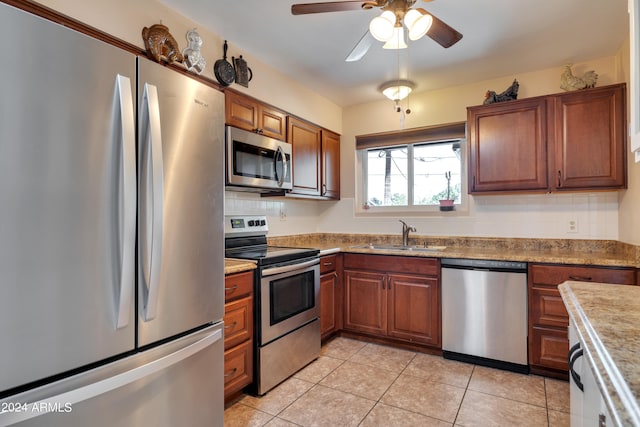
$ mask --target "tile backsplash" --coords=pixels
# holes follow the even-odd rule
[[[618,192],[489,196],[471,197],[468,212],[456,212],[454,216],[443,213],[419,215],[413,214],[380,217],[368,215],[362,216],[354,214],[354,198],[344,198],[339,201],[324,201],[262,197],[258,194],[227,191],[225,199],[225,214],[262,214],[268,217],[271,236],[278,236],[309,233],[400,233],[401,228],[397,219],[404,219],[418,230],[420,235],[449,236],[461,236],[583,239],[618,239]]]

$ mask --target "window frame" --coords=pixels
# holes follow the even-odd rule
[[[455,205],[455,210],[446,212],[446,215],[454,215],[465,214],[468,210],[466,122],[454,123],[406,130],[402,131],[356,136],[356,163],[357,168],[356,179],[356,215],[371,215],[378,216],[403,214],[404,215],[427,215],[442,214],[437,205],[413,205],[414,166],[412,161],[408,161],[407,172],[410,177],[407,190],[408,204],[400,206],[372,206],[367,203],[368,166],[367,155],[368,150],[386,148],[407,146],[409,159],[412,159],[414,145],[419,145],[433,143],[460,142],[460,178],[461,186],[460,203]]]

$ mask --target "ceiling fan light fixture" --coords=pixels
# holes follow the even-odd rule
[[[386,97],[393,101],[398,101],[402,100],[408,96],[415,87],[414,83],[408,80],[396,80],[388,82],[381,85],[379,89]]]
[[[383,45],[383,49],[404,49],[408,47],[405,41],[404,29],[401,25],[397,25],[394,29],[392,37]]]
[[[424,9],[419,8],[410,10],[405,14],[404,23],[409,32],[409,40],[416,40],[424,36],[428,32],[432,25],[433,19],[431,15],[427,13]]]
[[[383,49],[404,49],[408,47],[405,41],[404,28],[401,26],[394,27],[393,36],[383,45]]]
[[[380,41],[386,42],[391,39],[394,33],[394,27],[396,22],[396,18],[394,13],[390,11],[385,11],[379,16],[372,19],[369,26],[369,30],[373,37]]]

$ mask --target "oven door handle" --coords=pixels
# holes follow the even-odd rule
[[[275,275],[277,274],[290,272],[303,269],[314,265],[319,264],[319,258],[313,260],[301,263],[297,263],[295,264],[278,267],[269,268],[262,270],[262,275],[263,277]]]

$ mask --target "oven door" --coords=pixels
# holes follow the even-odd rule
[[[260,308],[261,312],[260,323],[260,345],[264,345],[278,338],[319,317],[319,258],[290,265],[265,268],[261,271]]]
[[[292,189],[292,183],[290,170],[292,149],[291,144],[227,125],[226,140],[227,162],[226,185],[231,186],[237,186],[264,189],[272,189],[283,190]]]

